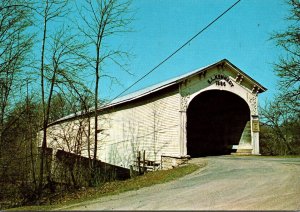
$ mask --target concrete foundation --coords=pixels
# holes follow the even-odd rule
[[[181,166],[187,164],[190,157],[189,155],[185,156],[178,157],[172,156],[166,156],[162,155],[161,158],[161,169],[166,170]]]

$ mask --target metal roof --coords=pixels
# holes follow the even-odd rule
[[[115,99],[112,101],[98,108],[98,112],[99,111],[110,108],[114,106],[126,103],[140,98],[168,87],[181,82],[188,78],[198,74],[210,68],[224,63],[228,65],[235,70],[241,74],[253,83],[257,85],[259,88],[259,93],[266,91],[267,89],[261,85],[256,81],[249,76],[234,65],[229,61],[226,59],[224,59],[220,61],[209,65],[204,67],[199,68],[190,72],[184,74],[173,78],[145,88],[139,90],[120,97]],[[84,111],[79,111],[79,112],[71,114],[62,118],[57,120],[49,125],[53,125],[57,123],[86,114]],[[94,112],[94,108],[90,108],[88,113],[93,112]]]

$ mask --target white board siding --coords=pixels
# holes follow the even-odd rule
[[[160,161],[161,154],[170,155],[179,155],[179,115],[180,97],[177,90],[162,95],[150,98],[134,103],[128,104],[124,107],[119,107],[109,113],[110,128],[104,130],[103,134],[109,134],[100,145],[99,159],[117,165],[125,167],[129,167],[137,157],[137,151],[146,151],[146,159]],[[100,115],[98,120],[102,120],[102,115]]]
[[[53,148],[55,151],[59,149],[69,152],[78,154],[84,156],[88,157],[88,149],[87,145],[88,145],[87,139],[88,125],[88,118],[83,118],[65,122],[59,123],[47,128],[47,147]],[[94,128],[91,131],[90,141],[94,140],[94,133],[93,135]],[[39,139],[42,143],[42,130],[39,134]],[[91,119],[90,122],[94,122],[94,119]],[[91,147],[93,149],[93,142]]]
[[[97,135],[98,143],[98,149],[97,158],[108,163],[128,168],[132,165],[137,156],[137,151],[146,151],[146,159],[160,161],[161,154],[173,156],[179,155],[179,122],[180,96],[178,92],[178,87],[174,87],[170,90],[160,92],[161,95],[151,95],[143,99],[101,111],[98,117],[98,130],[102,131]],[[47,129],[48,135],[47,146],[55,150],[60,149],[88,157],[88,144],[87,140],[88,126],[88,117],[70,120],[51,126]],[[90,117],[90,156],[93,157],[94,143],[94,118]],[[42,132],[40,132],[40,140],[42,140]]]

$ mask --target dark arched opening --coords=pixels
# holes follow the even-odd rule
[[[235,150],[232,150],[232,145],[238,145],[239,142],[244,129],[247,123],[250,119],[250,111],[248,105],[242,98],[237,95],[227,91],[213,90],[201,93],[190,102],[187,112],[187,153],[192,157],[214,155],[222,155],[229,154]]]

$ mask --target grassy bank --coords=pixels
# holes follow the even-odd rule
[[[91,188],[83,188],[79,190],[73,191],[63,195],[49,205],[35,206],[30,206],[8,209],[11,210],[50,210],[67,207],[67,206],[80,203],[86,201],[93,200],[105,196],[117,194],[128,191],[133,190],[137,190],[141,188],[151,186],[157,184],[165,183],[179,178],[191,173],[197,170],[206,166],[206,162],[200,165],[190,164],[170,170],[162,170],[154,172],[150,172],[142,176],[137,176],[137,177],[122,181],[108,182],[99,187]]]

